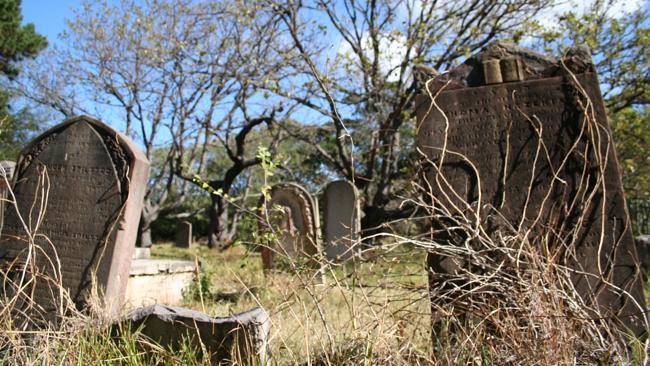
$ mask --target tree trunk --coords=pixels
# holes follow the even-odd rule
[[[211,194],[211,202],[209,214],[210,220],[208,236],[208,246],[213,249],[219,250],[223,250],[232,245],[234,235],[228,228],[228,221],[229,217],[228,210],[228,202],[223,196]]]

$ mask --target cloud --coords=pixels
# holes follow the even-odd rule
[[[402,34],[396,33],[379,34],[379,65],[380,73],[386,77],[387,81],[395,81],[399,79],[400,71],[399,67],[405,57],[406,51],[406,39]],[[361,65],[358,55],[354,53],[348,41],[342,40],[337,51],[337,56],[345,62],[351,63],[356,70],[361,70]],[[363,54],[372,61],[375,57],[374,51],[369,34],[364,34],[361,40],[361,46],[363,50]]]
[[[555,28],[557,25],[557,17],[562,14],[571,11],[575,13],[579,16],[584,14],[595,2],[595,0],[568,0],[566,1],[559,1],[551,8],[541,13],[538,18],[539,23],[546,28]],[[643,7],[646,0],[614,0],[607,8],[607,14],[615,18],[620,18],[626,14],[637,10]]]

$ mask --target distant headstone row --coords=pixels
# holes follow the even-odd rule
[[[262,248],[262,260],[265,268],[271,268],[277,255],[287,258],[313,257],[322,253],[331,261],[340,261],[350,259],[354,254],[354,246],[360,231],[358,191],[352,183],[345,181],[335,181],[326,186],[323,197],[324,206],[325,248],[321,249],[320,224],[318,202],[303,188],[296,184],[280,184],[273,186],[267,196],[263,196],[260,202],[262,214],[258,223],[261,236],[265,244]]]
[[[437,211],[433,224],[437,241],[448,241],[450,245],[468,245],[467,236],[458,230],[458,222],[478,221],[488,235],[514,235],[528,231],[528,238],[543,246],[538,238],[547,237],[546,249],[558,255],[557,260],[574,270],[571,282],[586,304],[597,309],[612,323],[637,335],[647,331],[647,311],[637,257],[625,203],[618,164],[597,77],[589,53],[576,48],[560,62],[518,47],[496,42],[458,67],[429,81],[429,94],[418,97],[418,145],[426,157],[424,180]],[[463,263],[451,263],[448,258],[432,253],[428,257],[431,288],[441,288]]]

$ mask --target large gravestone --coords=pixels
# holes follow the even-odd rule
[[[354,244],[358,237],[360,230],[360,224],[359,217],[360,209],[357,189],[352,183],[344,180],[330,182],[326,187],[324,193],[324,220],[325,254],[327,258],[335,261],[346,260],[350,258],[354,255],[353,248]]]
[[[262,197],[260,203],[262,211],[258,225],[261,236],[267,240],[261,250],[264,269],[273,267],[274,258],[278,255],[291,259],[306,256],[312,258],[319,253],[319,221],[317,204],[306,190],[297,184],[289,183],[287,184],[279,184],[272,187],[269,194],[269,199]]]
[[[8,207],[5,213],[5,221],[0,246],[0,264],[9,277],[3,284],[5,294],[19,296],[18,306],[30,307],[29,320],[37,323],[41,320],[53,321],[68,303],[83,310],[95,285],[109,313],[114,314],[121,307],[128,278],[148,175],[149,165],[144,155],[129,139],[98,120],[83,116],[70,119],[44,133],[27,146],[21,154],[16,167],[14,189],[18,207]],[[25,284],[26,290],[17,295],[14,289]]]
[[[468,245],[468,233],[457,230],[458,223],[467,223],[467,227],[482,228],[484,235],[505,237],[528,232],[527,238],[557,255],[556,259],[574,270],[570,280],[587,305],[599,309],[599,315],[638,336],[647,330],[647,313],[637,255],[626,208],[618,165],[596,74],[588,51],[579,48],[571,51],[561,62],[512,45],[497,42],[449,72],[429,81],[429,94],[418,97],[418,146],[426,157],[424,182],[436,211],[433,226],[437,242],[446,241],[456,245]],[[430,253],[428,260],[432,288],[449,279],[459,268],[471,264]]]

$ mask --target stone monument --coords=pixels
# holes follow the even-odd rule
[[[622,188],[621,177],[596,73],[588,51],[582,48],[573,49],[560,61],[505,43],[495,42],[454,69],[429,81],[428,92],[417,99],[418,125],[418,146],[426,158],[424,184],[435,209],[433,224],[435,239],[457,245],[469,245],[467,231],[459,232],[456,227],[461,221],[469,227],[482,228],[484,235],[518,235],[522,233],[541,249],[552,251],[560,263],[574,269],[571,281],[586,305],[599,311],[595,316],[604,317],[620,329],[629,330],[637,336],[647,331],[647,311],[638,261]],[[452,276],[458,268],[474,268],[469,257],[465,263],[430,253],[428,260],[431,287]]]
[[[14,190],[18,208],[8,207],[5,213],[5,222],[0,243],[0,266],[8,275],[3,284],[4,293],[11,296],[19,286],[28,286],[17,294],[20,305],[30,307],[29,321],[38,326],[41,321],[53,322],[71,304],[82,310],[95,287],[109,314],[116,314],[122,305],[131,263],[149,170],[149,163],[141,151],[125,136],[98,120],[84,116],[69,119],[40,135],[22,151],[16,166]]]
[[[264,268],[272,268],[276,254],[288,258],[295,258],[305,256],[312,257],[320,253],[319,236],[319,220],[317,204],[306,190],[297,184],[288,183],[273,186],[270,191],[268,201],[263,195],[260,201],[261,213],[258,225],[260,236],[267,239],[267,243],[261,247],[261,251]]]
[[[192,236],[192,224],[187,221],[183,221],[177,225],[176,235],[175,240],[175,246],[183,248],[190,248],[193,241]]]
[[[326,186],[323,199],[324,203],[324,222],[325,254],[328,259],[336,261],[346,260],[350,258],[354,255],[354,250],[353,246],[358,237],[360,230],[360,222],[359,217],[360,209],[357,189],[352,183],[345,180],[338,180],[330,183]]]

